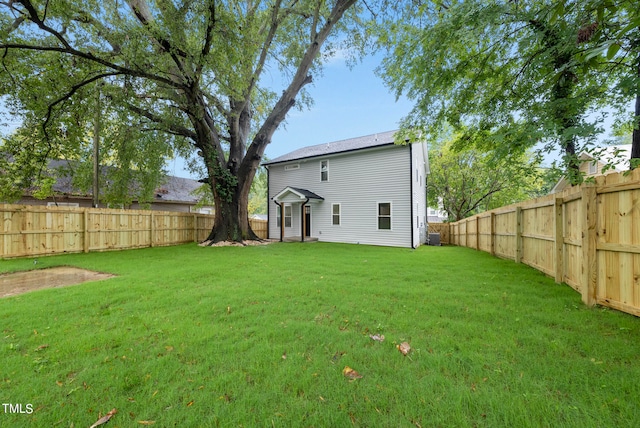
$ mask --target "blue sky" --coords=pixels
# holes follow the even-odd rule
[[[383,132],[397,129],[402,118],[408,114],[412,107],[412,103],[404,97],[396,101],[395,96],[384,85],[381,79],[374,74],[374,70],[380,63],[382,57],[378,55],[364,58],[361,63],[350,69],[346,64],[344,58],[336,58],[326,65],[322,76],[314,76],[314,82],[306,88],[315,102],[311,108],[302,110],[292,109],[287,117],[286,124],[277,130],[265,153],[271,159],[302,147]],[[197,178],[192,176],[190,172],[184,169],[182,160],[177,159],[168,163],[167,168],[170,175]],[[278,76],[272,76],[274,87],[280,87]]]

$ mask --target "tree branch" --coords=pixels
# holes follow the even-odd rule
[[[30,50],[46,52],[57,52],[67,54],[88,60],[89,61],[100,64],[116,71],[120,74],[135,77],[145,78],[154,81],[165,84],[173,88],[182,90],[189,89],[183,84],[170,79],[142,71],[120,66],[104,59],[100,58],[89,52],[83,52],[72,48],[49,46],[38,46],[14,43],[7,44],[0,44],[0,49],[7,49]]]
[[[187,53],[173,45],[170,41],[161,35],[159,31],[154,30],[153,25],[154,20],[146,0],[128,0],[129,5],[140,23],[147,29],[153,38],[163,51],[169,54],[185,79],[189,80],[184,68],[183,59],[187,58]]]
[[[130,103],[125,103],[128,109],[141,116],[142,116],[155,123],[162,125],[164,130],[172,134],[182,136],[190,139],[195,142],[197,141],[197,137],[196,133],[185,127],[175,124],[171,123],[167,123],[163,118],[148,111],[144,109],[134,105]]]
[[[34,22],[37,26],[48,33],[53,35],[63,46],[68,49],[72,49],[71,45],[67,41],[62,34],[45,24],[44,21],[46,18],[46,7],[48,7],[48,0],[45,9],[45,14],[43,19],[39,18],[36,8],[32,5],[31,1],[25,0],[21,0],[17,2],[22,4],[25,8],[28,13],[28,17],[30,21]]]
[[[198,76],[203,67],[205,57],[210,53],[212,43],[213,33],[214,28],[216,23],[216,15],[215,2],[214,0],[210,0],[209,5],[209,18],[207,22],[207,27],[205,33],[205,42],[202,49],[200,63],[197,68],[198,70]]]
[[[49,139],[48,131],[47,130],[47,126],[51,118],[54,108],[59,104],[70,99],[77,91],[86,86],[92,83],[105,78],[115,76],[121,73],[103,73],[92,77],[77,84],[72,86],[70,91],[50,104],[49,104],[47,108],[47,112],[45,116],[45,120],[42,126],[43,132],[47,140]]]

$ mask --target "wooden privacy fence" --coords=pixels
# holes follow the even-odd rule
[[[440,243],[445,245],[450,243],[450,227],[449,223],[428,223],[428,233],[440,233]]]
[[[125,210],[32,206],[2,204],[0,208],[0,216],[2,223],[0,230],[0,258],[22,257],[64,253],[73,253],[174,245],[205,240],[213,226],[215,216],[202,214],[143,210]],[[250,223],[257,235],[266,238],[266,220],[251,220]]]
[[[598,304],[635,315],[640,317],[640,169],[627,175],[613,174],[597,177],[594,183],[588,183],[567,189],[563,193],[552,195],[490,211],[450,224],[450,238],[452,244],[474,248],[501,257],[524,263],[555,278],[555,282],[568,284],[582,295],[583,301],[589,305]]]

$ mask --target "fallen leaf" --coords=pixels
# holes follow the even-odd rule
[[[288,358],[287,357],[286,350],[282,355],[282,359],[284,360]]]
[[[406,356],[411,350],[409,343],[405,342],[400,343],[402,344],[396,345],[396,346],[399,351],[404,355]]]
[[[117,409],[115,408],[110,411],[103,417],[101,418],[92,425],[91,424],[90,428],[94,428],[107,423],[111,418],[111,417],[117,413]]]
[[[355,379],[362,378],[362,374],[361,376],[358,372],[347,366],[346,365],[342,372],[345,377],[346,377],[353,380]]]
[[[143,420],[142,421],[138,421],[138,424],[145,425],[151,425],[155,424],[155,421],[151,421]]]
[[[187,407],[189,407],[193,405],[194,401],[193,400],[187,403]]]
[[[384,335],[380,335],[376,334],[374,335],[369,335],[370,338],[375,341],[382,342],[385,340],[385,336]]]
[[[45,344],[38,346],[36,349],[36,351],[39,351],[45,349],[49,347],[49,344]]]

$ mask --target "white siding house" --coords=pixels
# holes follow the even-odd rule
[[[394,145],[394,131],[302,148],[265,163],[268,173],[269,206],[268,210],[269,238],[285,240],[315,240],[331,242],[356,243],[387,246],[416,247],[426,242],[427,209],[426,204],[426,176],[428,169],[427,146],[425,142],[400,145]]]
[[[580,162],[579,169],[581,173],[586,178],[610,173],[621,172],[628,170],[631,153],[631,143],[624,145],[618,145],[601,148],[594,148],[589,152],[585,151],[581,152],[578,158]],[[558,193],[571,186],[569,181],[563,176],[551,190],[550,193]]]

